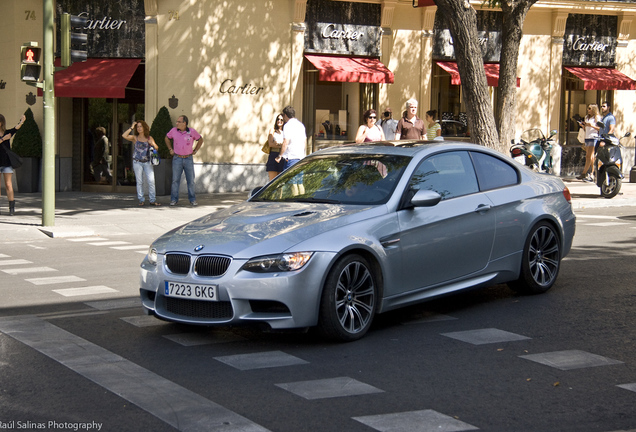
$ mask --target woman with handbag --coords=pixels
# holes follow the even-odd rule
[[[149,200],[151,206],[160,206],[161,204],[156,201],[156,191],[154,171],[151,161],[150,148],[158,149],[158,146],[150,135],[150,129],[148,125],[145,121],[136,121],[122,136],[123,138],[134,143],[133,158],[133,168],[135,175],[137,192],[137,196],[139,201],[139,206],[144,206],[145,202],[143,186],[143,180],[144,174],[148,187]]]
[[[590,104],[587,108],[587,114],[584,121],[579,122],[580,127],[585,130],[585,142],[584,142],[586,154],[586,162],[582,173],[575,178],[586,181],[593,181],[592,175],[588,171],[592,170],[593,166],[595,145],[599,137],[598,134],[600,128],[595,124],[601,120],[599,112],[598,105],[594,104]]]
[[[7,130],[6,127],[6,118],[0,113],[0,171],[4,180],[7,193],[7,197],[9,202],[9,215],[12,216],[15,214],[15,201],[12,180],[13,168],[9,158],[10,146],[10,140],[22,126],[27,118],[24,114],[21,118],[19,122],[14,128]]]
[[[269,132],[268,136],[269,156],[266,164],[266,168],[270,181],[283,171],[284,167],[284,161],[276,162],[276,158],[279,156],[281,147],[284,139],[283,132],[284,119],[282,114],[278,114],[275,121],[274,127]]]

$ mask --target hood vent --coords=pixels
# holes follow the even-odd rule
[[[294,214],[294,217],[299,217],[312,215],[316,213],[317,212],[311,211],[305,211],[300,213]]]

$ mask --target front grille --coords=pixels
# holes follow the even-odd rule
[[[211,319],[230,319],[233,315],[233,311],[231,302],[227,301],[218,302],[204,301],[166,297],[166,309],[171,313],[182,316],[194,318]]]
[[[202,255],[197,258],[195,262],[194,269],[195,273],[199,276],[215,277],[223,275],[227,270],[231,262],[230,258],[222,256]]]
[[[189,272],[191,259],[190,255],[186,254],[172,253],[167,253],[165,259],[165,266],[170,272],[174,274],[178,274],[187,275]]]

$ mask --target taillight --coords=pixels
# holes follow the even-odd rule
[[[571,204],[571,194],[568,188],[566,187],[564,187],[564,189],[562,192],[564,197],[569,204]]]
[[[513,148],[511,152],[513,157],[521,156],[522,154],[522,153],[521,149],[517,148]]]

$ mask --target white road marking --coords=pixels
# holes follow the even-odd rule
[[[85,279],[74,276],[58,276],[60,277],[35,278],[25,279],[26,281],[31,283],[35,285],[43,285],[63,283],[76,282],[85,281]]]
[[[21,259],[16,259],[14,260],[0,260],[0,264],[1,266],[10,265],[18,265],[29,264],[33,264],[32,262],[27,260]]]
[[[130,245],[126,246],[115,246],[111,247],[111,249],[120,250],[125,250],[144,249],[145,252],[149,247],[149,245]]]
[[[102,294],[107,293],[118,292],[117,290],[104,286],[92,286],[88,287],[84,287],[52,290],[56,293],[67,297],[87,295],[91,295]]]
[[[124,245],[128,245],[132,244],[130,242],[122,241],[104,241],[102,242],[88,243],[89,245],[102,246],[107,246]]]
[[[4,272],[8,274],[15,275],[29,273],[53,272],[59,271],[58,270],[48,267],[29,267],[27,268],[23,268],[7,269],[1,270]]]

